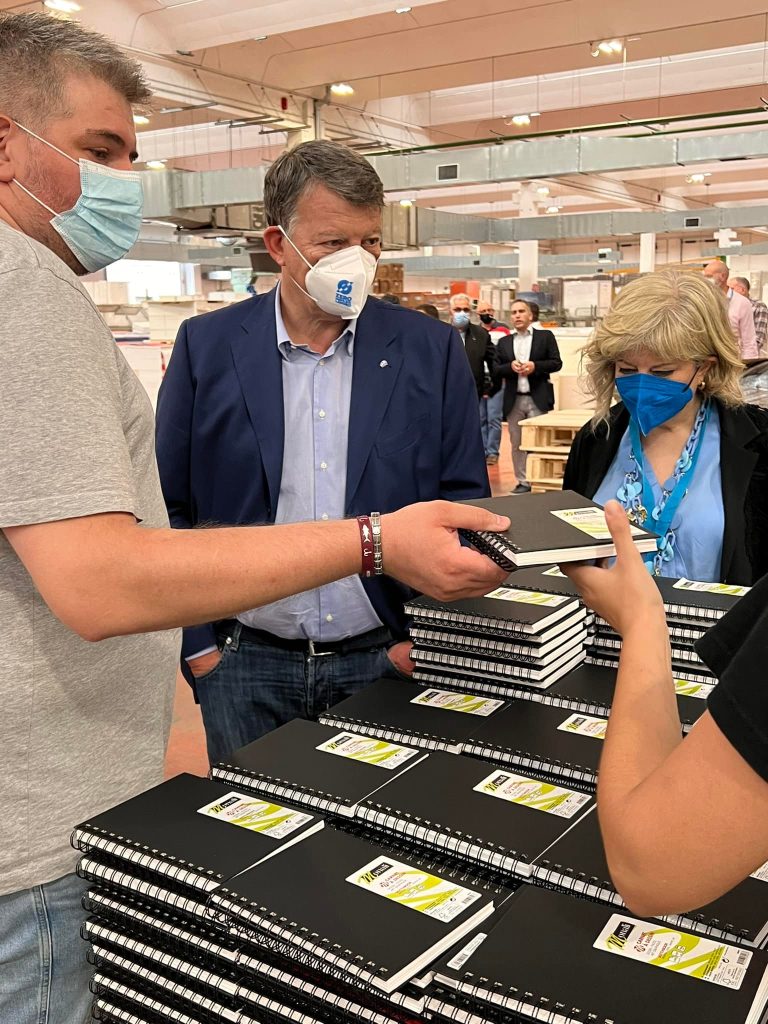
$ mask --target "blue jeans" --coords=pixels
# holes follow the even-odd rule
[[[243,638],[239,625],[230,624],[227,630],[217,632],[218,647],[224,652],[216,668],[196,680],[196,690],[204,723],[209,761],[214,764],[226,759],[227,755],[294,718],[314,720],[323,711],[385,675],[401,678],[382,646],[346,653],[307,657],[302,652],[286,650],[263,642]]]
[[[80,928],[87,915],[80,902],[89,884],[71,874],[48,884],[0,896],[0,1020],[5,1024],[83,1024],[91,1020],[89,983],[93,970],[86,960],[87,947],[80,937]]]
[[[481,429],[485,455],[499,455],[502,430],[503,406],[503,387],[498,393],[488,398],[481,398],[479,402]]]

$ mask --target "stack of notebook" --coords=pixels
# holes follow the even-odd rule
[[[182,775],[77,827],[72,842],[83,854],[79,873],[94,883],[85,900],[94,916],[83,926],[97,970],[93,984],[100,1019],[219,1021],[319,1021],[374,1020],[386,1024],[423,1010],[424,994],[408,984],[488,916],[509,892],[464,872],[443,858],[419,858],[401,844],[397,849],[329,828],[305,810],[234,790],[216,781]]]
[[[535,883],[573,893],[585,899],[617,907],[624,905],[610,878],[597,817],[592,813],[579,821],[532,864],[530,876]],[[768,865],[765,865],[730,891],[704,907],[664,919],[676,927],[724,940],[762,948],[768,945]]]
[[[487,687],[493,683],[501,697],[506,695],[505,685],[547,687],[583,661],[587,634],[586,611],[577,597],[534,591],[514,586],[514,576],[507,584],[480,598],[462,600],[447,604],[423,597],[406,604],[406,612],[412,619],[410,634],[414,644],[411,657],[419,670],[428,670],[446,677],[480,681]]]
[[[630,913],[586,903],[560,893],[525,885],[511,897],[503,914],[488,928],[475,935],[463,950],[439,963],[426,1006],[436,1022],[459,1021],[470,1024],[485,1022],[545,1021],[561,1023],[679,1024],[689,1020],[701,1024],[762,1024],[768,997],[768,956],[764,953],[694,935],[658,922],[640,920]]]
[[[684,579],[676,580],[654,577],[663,599],[670,638],[673,668],[678,692],[705,699],[717,680],[701,660],[695,649],[696,641],[733,606],[740,596],[747,592],[748,588],[716,583],[701,583]],[[588,647],[588,663],[612,667],[617,666],[621,648],[621,638],[605,621],[597,617]]]

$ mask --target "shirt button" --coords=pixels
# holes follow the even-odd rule
[[[328,513],[323,513],[321,516],[321,520],[326,521],[330,518],[329,517]]]
[[[329,613],[329,614],[326,615],[326,621],[329,622],[329,623],[333,621],[333,615]]]
[[[324,417],[325,419],[326,414],[325,410],[321,409],[318,413],[319,418],[323,419]]]
[[[325,365],[325,361],[324,359],[320,359],[318,363],[319,366],[321,366]]]
[[[327,463],[325,462],[321,462],[320,465],[320,469],[324,471],[327,469]]]

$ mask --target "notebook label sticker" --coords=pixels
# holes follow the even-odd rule
[[[748,593],[751,588],[746,586],[730,585],[722,583],[713,583],[692,581],[682,578],[674,582],[674,589],[676,589],[736,597],[741,597]]]
[[[447,964],[447,968],[454,970],[460,970],[472,955],[487,937],[487,933],[477,933]]]
[[[340,732],[314,749],[324,752],[392,770],[400,767],[421,752],[417,750],[374,738],[346,732]]]
[[[605,738],[608,722],[607,718],[601,718],[577,713],[573,713],[565,721],[558,726],[558,730],[564,731],[590,737],[601,740]]]
[[[381,855],[348,877],[347,881],[391,901],[445,923],[452,921],[480,898],[482,894],[452,882]]]
[[[546,607],[557,607],[568,601],[574,599],[564,596],[548,594],[540,592],[520,590],[502,586],[485,595],[485,597],[495,599],[524,604]]]
[[[761,881],[768,881],[768,861],[750,875],[750,877],[754,878]]]
[[[673,679],[676,695],[688,696],[706,700],[711,692],[714,688],[714,684],[695,683],[688,680],[680,679]]]
[[[558,566],[553,566],[550,568],[542,571],[541,575],[563,578],[567,578],[565,573],[560,570]]]
[[[504,705],[504,701],[435,689],[431,689],[412,699],[409,703],[460,712],[483,717],[488,717]]]
[[[732,989],[740,989],[753,954],[748,950],[669,927],[658,926],[619,914],[612,916],[594,943],[594,948],[639,962],[677,972],[684,975]]]
[[[550,514],[574,527],[594,539],[611,542],[612,538],[607,526],[603,509],[596,507],[558,510],[552,510]],[[642,536],[645,531],[631,525],[631,532],[633,536]]]
[[[500,771],[495,771],[472,789],[477,792],[565,818],[571,818],[593,799],[589,795],[569,790],[556,785]]]
[[[253,831],[277,840],[283,839],[314,819],[312,815],[291,810],[274,803],[235,792],[231,792],[199,809],[198,813]]]

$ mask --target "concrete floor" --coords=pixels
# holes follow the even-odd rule
[[[173,721],[166,761],[166,777],[171,777],[181,772],[187,772],[203,776],[208,770],[204,733],[199,708],[194,702],[190,688],[179,673],[177,682]],[[493,495],[503,495],[509,492],[516,482],[512,468],[508,436],[504,428],[500,461],[496,466],[488,467]]]

